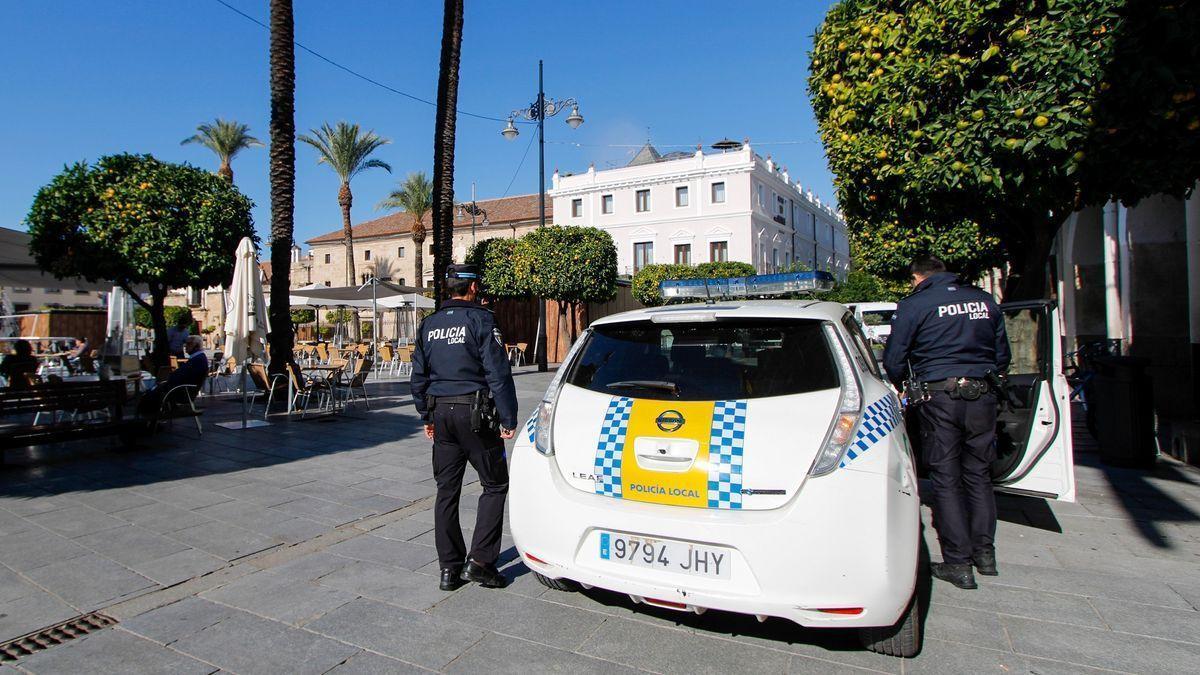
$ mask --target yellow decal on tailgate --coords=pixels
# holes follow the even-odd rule
[[[663,401],[635,399],[630,413],[623,451],[621,474],[621,495],[628,500],[703,508],[708,506],[709,450],[714,405],[713,401]]]

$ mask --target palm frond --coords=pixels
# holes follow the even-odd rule
[[[362,171],[372,168],[382,168],[390,173],[391,166],[383,161],[369,156],[378,148],[391,142],[372,131],[360,132],[359,125],[340,121],[335,127],[326,122],[318,129],[311,130],[309,135],[299,135],[297,139],[315,148],[318,153],[318,163],[327,163],[345,183]]]
[[[262,142],[249,134],[249,126],[235,121],[218,118],[213,124],[205,123],[198,125],[196,134],[181,141],[181,145],[190,144],[200,144],[212,151],[217,155],[222,164],[226,164],[231,160],[242,150],[246,148],[264,146]]]

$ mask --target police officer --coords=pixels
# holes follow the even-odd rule
[[[464,577],[490,588],[502,588],[507,582],[494,566],[500,551],[502,520],[508,485],[508,474],[503,439],[512,439],[517,423],[517,400],[508,357],[492,312],[475,303],[481,285],[475,266],[451,265],[445,281],[450,298],[443,303],[439,311],[425,318],[419,329],[412,359],[411,388],[417,410],[422,416],[426,436],[433,440],[433,468],[437,486],[435,513],[435,540],[441,568],[440,589],[453,590],[462,585]],[[459,519],[459,504],[465,467],[469,461],[477,473],[482,486],[471,550],[468,558]],[[490,420],[498,420],[498,428]]]
[[[982,575],[997,575],[994,542],[997,515],[990,468],[996,456],[995,435],[999,394],[990,385],[988,375],[1004,373],[1011,359],[1003,317],[992,295],[960,281],[937,258],[925,257],[914,260],[910,267],[914,292],[898,303],[883,358],[889,379],[898,386],[909,379],[909,405],[914,405],[920,428],[921,449],[933,486],[933,516],[944,559],[931,565],[933,575],[966,590],[977,588],[972,566]]]

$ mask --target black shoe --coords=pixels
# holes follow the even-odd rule
[[[973,563],[976,570],[979,574],[987,576],[998,576],[998,569],[994,549],[983,551],[978,552],[973,555]]]
[[[977,589],[978,587],[970,564],[931,563],[931,572],[934,577],[948,582],[961,589],[968,590]]]
[[[448,567],[441,569],[439,588],[444,591],[453,591],[459,588],[465,584],[462,578],[462,567]]]
[[[479,564],[472,560],[468,562],[466,569],[465,576],[470,580],[478,583],[485,588],[504,588],[507,584],[507,580],[499,572],[493,564]]]

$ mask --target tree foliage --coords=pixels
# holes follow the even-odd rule
[[[530,231],[518,239],[512,255],[514,275],[530,295],[570,304],[609,301],[616,293],[617,255],[611,235],[597,228],[584,227],[547,226]]]
[[[258,241],[251,220],[251,201],[224,179],[189,165],[164,163],[148,155],[121,154],[103,157],[93,166],[83,162],[69,166],[37,192],[27,219],[31,236],[30,249],[39,266],[58,277],[79,276],[92,280],[105,279],[122,286],[150,312],[156,332],[156,353],[165,363],[166,349],[165,295],[170,288],[217,286],[228,282],[232,274],[236,246],[243,236]],[[131,290],[138,285],[148,287],[152,300],[149,304]]]
[[[316,320],[316,312],[312,309],[291,309],[289,313],[290,317],[292,323],[297,325],[311,323]]]
[[[214,123],[203,123],[198,125],[196,134],[181,141],[181,145],[192,144],[199,144],[209,149],[217,156],[219,163],[218,174],[232,183],[234,175],[231,166],[232,159],[243,150],[252,147],[260,147],[264,144],[249,133],[249,126],[235,121],[217,118]]]
[[[835,302],[844,303],[883,301],[896,301],[905,294],[901,287],[896,284],[888,282],[875,275],[860,269],[856,269],[849,272],[845,281],[837,283],[833,290],[820,295],[820,299]]]
[[[651,264],[641,268],[632,280],[632,293],[635,299],[647,306],[658,306],[664,303],[659,290],[659,286],[662,281],[672,279],[714,278],[751,276],[756,274],[755,268],[749,263],[731,261],[702,263],[697,265],[665,264]]]
[[[410,233],[415,248],[414,266],[415,286],[419,288],[424,286],[424,242],[427,237],[423,219],[432,207],[432,184],[423,172],[411,172],[397,189],[393,189],[388,196],[377,204],[376,209],[400,209],[409,214],[411,227]]]
[[[998,237],[983,233],[975,224],[962,222],[957,224],[941,227],[923,225],[904,227],[891,223],[883,223],[874,227],[857,227],[851,233],[851,250],[853,266],[893,284],[907,285],[909,278],[908,266],[915,257],[922,255],[936,256],[944,262],[949,270],[959,273],[964,279],[974,282],[989,270],[1003,263],[1002,248]]]
[[[1182,193],[1200,176],[1200,106],[1197,95],[1200,49],[1200,3],[1154,3],[1135,0],[842,0],[830,10],[814,41],[809,84],[821,133],[844,211],[855,231],[887,225],[898,228],[925,227],[933,235],[970,223],[1003,239],[1019,283],[1016,295],[1040,294],[1044,284],[1044,264],[1057,226],[1074,209],[1114,197],[1133,202],[1154,192]]]
[[[190,307],[173,305],[164,307],[164,316],[167,326],[177,326],[182,318],[186,318],[189,326],[194,327],[195,321]],[[149,311],[145,308],[140,306],[135,308],[134,313],[134,322],[138,327],[148,329],[154,329],[153,320]]]
[[[524,280],[517,276],[514,265],[518,240],[509,238],[493,238],[479,241],[472,246],[466,257],[466,263],[477,266],[480,272],[484,294],[496,299],[527,296],[529,292]]]

